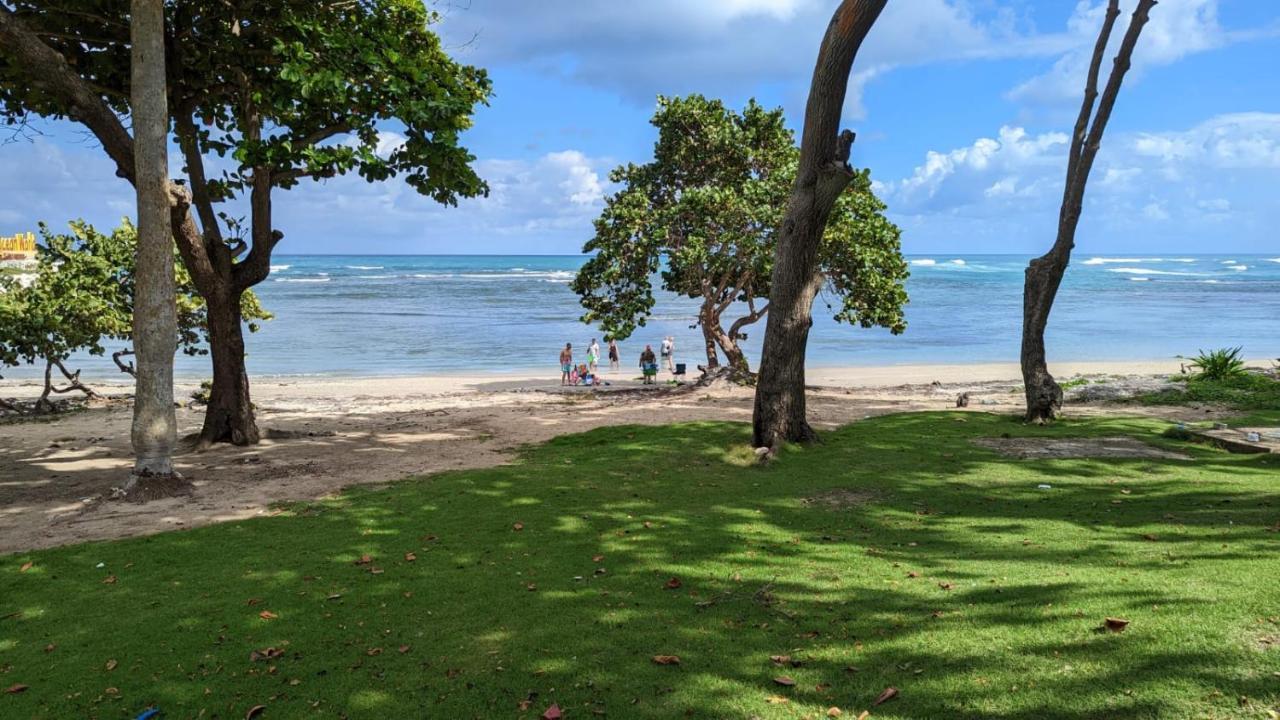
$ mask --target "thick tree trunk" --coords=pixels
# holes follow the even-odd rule
[[[1020,358],[1026,399],[1025,421],[1036,424],[1045,424],[1058,418],[1063,403],[1063,392],[1047,368],[1044,336],[1051,308],[1069,260],[1069,256],[1051,253],[1032,260],[1025,273],[1023,333]]]
[[[886,4],[886,0],[843,0],[831,19],[820,48],[807,101],[798,172],[781,228],[772,278],[769,313],[754,404],[753,433],[755,446],[774,448],[786,441],[805,442],[817,439],[806,418],[804,365],[813,300],[821,283],[817,271],[817,250],[835,201],[854,176],[847,162],[854,137],[851,131],[838,132],[851,68],[859,47]]]
[[[131,439],[135,455],[134,472],[125,489],[129,493],[142,477],[170,478],[173,474],[172,455],[176,440],[173,383],[173,368],[177,334],[176,303],[168,186],[168,113],[165,78],[163,1],[159,0],[131,0],[132,67],[131,92],[138,219],[138,233],[133,326],[133,337],[137,360],[136,385]]]
[[[1070,261],[1089,174],[1139,35],[1156,0],[1139,0],[1117,54],[1105,89],[1099,101],[1097,87],[1101,63],[1116,19],[1120,12],[1117,0],[1110,0],[1091,60],[1082,104],[1074,129],[1055,244],[1048,253],[1031,261],[1025,273],[1023,327],[1020,359],[1026,399],[1025,421],[1043,425],[1059,418],[1064,394],[1048,370],[1044,337],[1053,303]],[[1095,99],[1098,103],[1097,114],[1093,113]]]
[[[225,286],[206,296],[213,378],[209,401],[200,438],[200,447],[207,447],[214,443],[224,442],[240,445],[256,444],[260,438],[250,398],[249,378],[245,366],[245,347],[240,309],[240,292]]]

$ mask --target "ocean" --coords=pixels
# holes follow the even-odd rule
[[[555,376],[559,348],[571,341],[581,356],[598,330],[578,322],[582,310],[568,284],[584,259],[579,256],[332,256],[279,255],[269,278],[256,289],[275,319],[247,338],[249,370],[256,376],[325,375],[397,375],[542,369]],[[1240,345],[1249,357],[1280,357],[1280,257],[1233,255],[1095,257],[1078,254],[1069,269],[1049,324],[1048,347],[1051,360],[1146,360],[1193,354],[1199,349]],[[812,366],[1017,362],[1023,273],[1029,257],[1008,255],[911,256],[907,331],[902,335],[835,324],[824,296],[818,298],[808,357]],[[652,318],[632,337],[620,343],[625,367],[634,366],[645,342],[657,345],[666,334],[676,336],[677,360],[693,366],[705,361],[693,300],[660,293]],[[83,368],[86,377],[117,377],[110,358],[77,357],[71,366]],[[208,358],[178,357],[176,372],[186,378],[208,377]],[[764,321],[749,329],[745,345],[755,364],[764,330]],[[32,377],[35,370],[8,370],[5,377]]]

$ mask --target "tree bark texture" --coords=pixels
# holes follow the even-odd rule
[[[165,73],[163,0],[131,0],[131,102],[138,232],[133,323],[133,338],[137,362],[135,398],[131,437],[135,458],[133,485],[139,477],[168,477],[173,474],[172,455],[176,440],[173,377],[177,332],[176,298],[171,231],[167,149],[169,120]]]
[[[1053,247],[1043,256],[1033,259],[1025,272],[1023,328],[1020,359],[1025,391],[1026,406],[1025,421],[1035,424],[1047,423],[1059,418],[1064,394],[1047,368],[1045,333],[1053,303],[1069,263],[1089,175],[1124,76],[1130,66],[1132,53],[1142,29],[1156,0],[1139,0],[1117,54],[1106,86],[1099,101],[1097,87],[1102,60],[1116,19],[1120,13],[1117,0],[1110,0],[1090,63],[1082,105],[1074,128],[1056,237]],[[1098,105],[1096,115],[1093,111],[1096,100]]]
[[[250,385],[244,362],[245,350],[240,304],[241,291],[225,286],[207,296],[211,355],[213,368],[213,381],[199,442],[201,448],[217,442],[228,442],[238,445],[256,444],[260,438],[250,399]]]
[[[842,0],[831,20],[819,50],[806,107],[798,171],[780,231],[772,277],[769,311],[753,410],[754,446],[776,448],[783,442],[805,442],[817,439],[806,418],[804,361],[811,320],[812,303],[821,285],[817,261],[819,245],[835,201],[854,176],[848,160],[855,134],[850,131],[838,131],[850,72],[859,47],[884,7],[887,0]]]

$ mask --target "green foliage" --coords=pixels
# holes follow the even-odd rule
[[[166,0],[166,27],[169,34],[169,99],[176,130],[194,142],[199,155],[229,156],[237,162],[207,183],[213,203],[233,198],[250,185],[255,166],[268,168],[274,186],[289,188],[305,177],[320,179],[355,171],[370,182],[401,176],[421,193],[445,204],[487,192],[487,187],[469,165],[475,158],[458,142],[477,104],[485,103],[492,89],[485,71],[453,61],[429,27],[440,18],[419,0],[287,0],[266,3],[243,0]],[[17,15],[101,93],[101,97],[119,114],[127,114],[130,81],[128,3],[93,0],[70,7],[31,0],[17,0],[9,4]],[[48,94],[22,64],[0,52],[0,117],[15,123],[30,113],[53,118],[69,118],[70,109]],[[379,128],[394,127],[404,142],[394,143]]]
[[[1233,348],[1224,348],[1207,351],[1201,350],[1198,356],[1191,361],[1189,365],[1195,371],[1190,379],[1197,380],[1211,380],[1218,381],[1241,377],[1247,374],[1245,369],[1246,365],[1242,355],[1242,347],[1237,346]]]
[[[267,704],[265,718],[537,718],[554,702],[571,718],[826,718],[829,706],[854,719],[889,685],[901,689],[900,697],[873,710],[876,719],[1262,718],[1278,703],[1275,581],[1280,571],[1275,481],[1280,457],[1236,455],[1158,438],[1166,423],[1149,419],[1070,419],[1045,430],[981,413],[918,413],[874,418],[824,435],[825,441],[757,467],[747,425],[728,423],[611,427],[556,439],[501,467],[453,472],[287,507],[280,515],[111,542],[85,544],[8,556],[0,566],[4,685],[27,684],[27,692],[0,697],[6,718],[132,717],[150,703],[170,717],[244,718],[253,706]],[[974,445],[974,438],[1134,436],[1195,458],[1014,460]],[[1108,615],[1132,621],[1123,634],[1097,631]],[[680,666],[655,665],[659,653],[680,656]],[[794,688],[773,682],[781,674],[795,678]],[[252,658],[268,647],[279,657]]]
[[[1189,403],[1212,403],[1242,410],[1280,410],[1280,380],[1263,374],[1244,371],[1237,375],[1230,375],[1220,380],[1207,378],[1202,375],[1192,376],[1184,383],[1184,389],[1172,389],[1137,397],[1139,403],[1151,405],[1181,405]]]
[[[136,229],[127,219],[110,234],[102,234],[83,221],[71,221],[69,234],[53,234],[45,225],[40,228],[42,239],[34,281],[25,288],[9,280],[0,293],[0,365],[15,365],[53,359],[63,360],[78,350],[102,356],[106,339],[131,342],[136,242]],[[177,290],[178,330],[175,347],[190,355],[206,354],[206,306],[175,254],[175,278]],[[251,332],[257,330],[261,321],[272,318],[251,290],[242,295],[241,310]]]
[[[644,325],[655,304],[653,281],[659,275],[663,289],[703,301],[702,325],[727,336],[716,341],[734,343],[737,330],[762,316],[767,306],[756,307],[756,301],[767,301],[778,230],[795,176],[798,151],[781,109],[767,110],[753,100],[739,113],[699,94],[681,98],[661,98],[651,122],[659,131],[652,162],[623,165],[612,171],[609,180],[622,186],[607,202],[583,251],[593,253],[572,284],[585,310],[583,322],[597,322],[608,336],[625,338]],[[866,327],[883,326],[902,333],[907,267],[900,253],[900,230],[883,216],[884,204],[872,194],[869,172],[862,169],[838,201],[821,247],[821,268],[828,288],[839,300],[833,314],[837,320]],[[748,303],[747,315],[726,333],[720,326],[720,315],[735,302]]]

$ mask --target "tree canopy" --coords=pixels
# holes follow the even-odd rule
[[[719,350],[733,367],[746,370],[746,361],[739,345],[744,328],[766,316],[778,233],[797,168],[798,150],[780,107],[770,110],[751,100],[740,114],[718,100],[692,95],[681,98],[660,97],[651,122],[659,132],[651,162],[619,166],[609,177],[622,188],[608,198],[584,251],[593,254],[572,283],[585,309],[584,322],[597,322],[610,337],[625,338],[645,323],[655,306],[655,279],[662,289],[701,301],[698,322],[705,337],[708,366],[717,366]],[[838,199],[819,248],[822,285],[837,298],[833,306],[835,320],[864,327],[879,326],[903,333],[907,266],[900,252],[900,230],[882,215],[885,205],[872,193],[869,171],[861,169]],[[721,317],[737,304],[741,313],[725,328]]]
[[[24,285],[14,277],[0,279],[0,367],[44,362],[47,369],[58,368],[70,379],[76,375],[63,366],[74,352],[105,355],[107,341],[131,343],[135,276],[136,228],[127,220],[108,235],[81,221],[70,222],[70,234],[54,234],[45,226],[41,227],[42,242],[33,279]],[[176,268],[178,333],[173,346],[188,355],[207,355],[207,308],[184,268],[179,264]],[[262,321],[271,318],[254,293],[246,291],[241,300],[241,311],[251,331],[256,331]],[[113,355],[121,369],[132,374],[132,367],[120,359],[131,353],[127,348]],[[45,399],[54,390],[46,378]]]
[[[371,182],[401,177],[418,192],[446,205],[488,191],[471,166],[474,157],[459,141],[477,105],[487,102],[491,87],[485,71],[453,61],[429,27],[439,18],[418,0],[283,0],[266,4],[249,0],[169,0],[165,3],[169,111],[187,177],[187,189],[173,188],[173,229],[184,264],[208,305],[214,384],[201,441],[255,442],[258,437],[243,360],[244,351],[238,295],[268,277],[271,253],[284,235],[272,222],[273,190],[292,188],[304,179],[323,179],[353,172]],[[71,119],[86,125],[116,164],[118,174],[134,182],[132,139],[119,118],[129,113],[129,27],[126,4],[93,0],[70,7],[36,0],[0,0],[0,119],[20,124],[30,115]],[[230,200],[244,203],[228,211]]]

